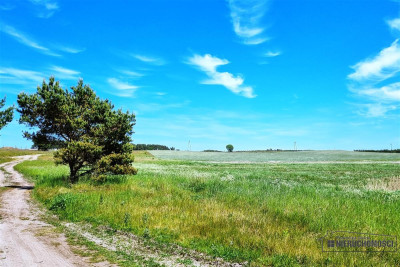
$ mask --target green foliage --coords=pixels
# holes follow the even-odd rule
[[[173,147],[170,148],[164,145],[154,144],[136,144],[134,148],[134,150],[175,150],[175,148]]]
[[[234,147],[233,146],[232,144],[228,144],[226,147],[227,151],[229,152],[233,152]]]
[[[59,149],[54,154],[57,163],[69,165],[70,172],[70,183],[78,182],[80,176],[87,174],[132,174],[136,173],[131,166],[133,159],[131,155],[133,148],[130,136],[133,132],[133,126],[135,122],[135,114],[125,113],[120,110],[114,110],[114,106],[107,100],[101,100],[88,85],[84,85],[81,79],[76,87],[69,90],[61,88],[59,82],[55,82],[54,77],[50,77],[48,85],[44,80],[41,87],[37,87],[37,93],[30,95],[24,93],[18,94],[18,111],[21,115],[20,122],[32,128],[39,128],[34,132],[25,132],[23,136],[33,141],[35,147],[44,150],[55,148]],[[106,167],[106,163],[112,165]],[[107,161],[108,156],[111,160]]]
[[[68,204],[72,203],[74,196],[74,195],[67,193],[66,194],[62,194],[56,195],[53,199],[49,208],[50,210],[59,211],[65,211],[67,207]]]
[[[133,155],[121,154],[110,154],[105,156],[104,156],[98,161],[96,171],[99,174],[94,176],[97,178],[95,179],[101,181],[105,181],[108,174],[114,174],[118,175],[123,174],[129,174],[136,175],[138,170],[131,166],[131,162],[133,162]]]
[[[14,107],[10,107],[4,110],[0,110],[0,130],[8,123],[12,121],[13,117],[13,111]],[[2,99],[0,99],[0,109],[4,107],[6,99],[5,97]]]

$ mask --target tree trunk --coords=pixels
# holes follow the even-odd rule
[[[77,172],[78,172],[78,168],[76,167],[74,163],[69,163],[70,173],[70,182],[73,184],[77,182],[78,182],[79,178]]]

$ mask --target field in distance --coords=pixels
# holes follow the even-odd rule
[[[355,232],[400,236],[400,167],[398,154],[371,153],[336,151],[270,152],[255,153],[251,152],[215,153],[175,151],[137,151],[134,165],[139,170],[137,175],[116,179],[100,185],[84,180],[71,186],[64,181],[69,169],[64,166],[56,166],[49,155],[42,156],[38,161],[25,162],[18,165],[16,169],[35,180],[34,196],[63,220],[76,223],[83,222],[97,227],[125,231],[169,247],[175,244],[232,262],[245,263],[250,266],[400,266],[400,253],[323,253],[319,241],[328,231],[343,230]],[[129,255],[124,260],[126,265],[133,264]],[[191,266],[190,260],[184,263]],[[322,161],[327,164],[315,164]]]
[[[226,152],[204,152],[182,151],[155,150],[149,152],[158,158],[170,160],[185,160],[204,161],[227,162],[233,162],[244,163],[249,162],[251,163],[264,162],[325,162],[333,161],[337,162],[348,161],[352,162],[363,161],[399,161],[400,164],[400,153],[386,153],[364,152],[342,151],[338,150],[316,151],[264,151],[234,152],[230,153]]]

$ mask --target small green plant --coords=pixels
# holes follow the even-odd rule
[[[130,226],[129,225],[131,217],[130,213],[125,213],[124,216],[124,226],[126,227]]]
[[[74,196],[68,193],[64,194],[56,195],[51,204],[49,209],[51,210],[58,211],[65,211],[67,207],[67,205],[71,203],[73,200]]]

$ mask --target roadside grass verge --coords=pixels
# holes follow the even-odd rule
[[[89,181],[83,181],[71,186],[65,181],[69,170],[64,166],[55,166],[50,157],[41,157],[36,161],[27,161],[17,165],[16,169],[35,181],[34,196],[63,220],[74,222],[84,222],[117,230],[130,232],[145,239],[153,240],[161,244],[176,244],[234,262],[246,262],[251,266],[375,265],[400,266],[400,255],[396,253],[322,253],[318,239],[331,230],[339,230],[400,236],[400,191],[372,190],[368,185],[373,181],[384,181],[399,177],[400,164],[382,163],[354,164],[350,163],[308,164],[279,163],[275,164],[232,164],[153,159],[150,154],[137,155],[138,175],[100,185],[93,184]]]

